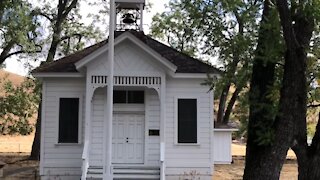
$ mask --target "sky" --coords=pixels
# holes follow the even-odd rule
[[[147,24],[144,26],[144,30],[146,34],[149,32],[149,27],[151,24],[152,18],[156,13],[160,13],[164,11],[165,10],[165,6],[164,5],[168,3],[169,0],[146,0],[146,3],[150,3],[153,5],[152,6],[148,11],[144,11],[144,20],[143,24]],[[11,72],[21,75],[25,75],[28,74],[28,69],[24,67],[24,63],[17,60],[17,57],[12,57],[6,62],[6,66],[5,70]],[[81,10],[81,14],[82,12],[86,15],[87,11],[92,11],[95,9],[91,9],[85,8]],[[33,66],[37,66],[39,63],[40,62],[36,63],[33,63]],[[107,21],[108,23],[109,19],[107,16]]]

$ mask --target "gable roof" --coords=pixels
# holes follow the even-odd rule
[[[200,60],[193,58],[170,47],[146,35],[142,32],[139,32],[131,30],[129,31],[121,31],[115,33],[115,39],[125,32],[129,32],[146,45],[152,49],[165,59],[169,61],[177,67],[176,73],[216,73],[220,75],[221,71],[206,63]],[[33,73],[67,73],[65,72],[71,73],[78,72],[75,66],[75,62],[76,63],[108,43],[109,42],[106,40],[88,47],[82,50],[78,51],[73,54],[64,57],[50,63],[44,64],[33,70]]]

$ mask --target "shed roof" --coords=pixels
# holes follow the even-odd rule
[[[132,29],[128,31],[120,31],[115,33],[115,38],[119,37],[122,34],[126,32],[130,33],[145,44],[155,51],[167,60],[169,61],[177,67],[176,73],[221,73],[221,71],[207,63],[198,59],[193,58],[166,45],[154,39],[147,35],[142,32],[133,31]],[[92,53],[101,47],[107,44],[108,40],[103,41],[98,43],[94,45],[88,47],[82,50],[78,51],[73,54],[63,57],[55,61],[45,64],[44,64],[33,70],[33,73],[47,73],[70,72],[78,72],[74,64],[79,61],[88,55]]]

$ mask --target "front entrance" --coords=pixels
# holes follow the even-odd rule
[[[130,163],[135,164],[139,164],[144,162],[144,124],[145,120],[144,114],[134,113],[114,113],[113,118],[113,140],[112,144],[113,150],[112,155],[112,163],[123,163],[127,164]]]

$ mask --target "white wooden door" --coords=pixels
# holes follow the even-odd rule
[[[113,163],[143,163],[144,151],[144,115],[140,114],[114,114],[113,125]]]

